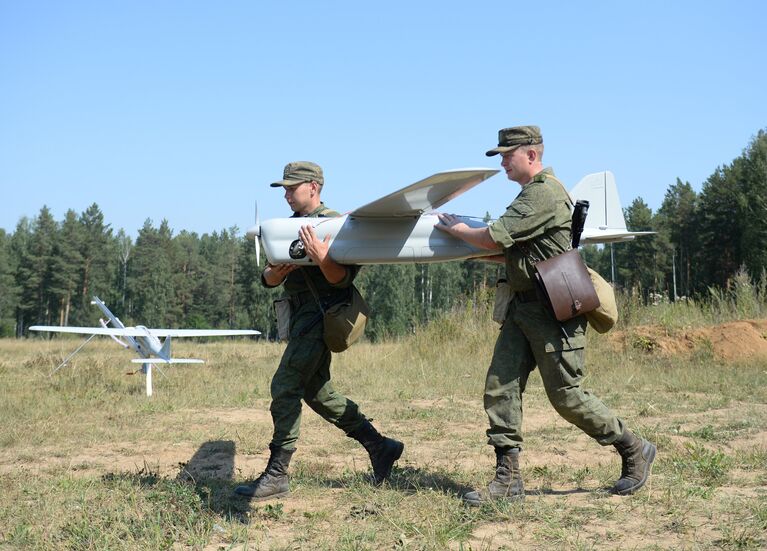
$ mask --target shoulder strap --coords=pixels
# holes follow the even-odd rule
[[[526,243],[517,243],[517,245],[523,253],[528,261],[533,266],[542,260],[532,253],[531,249]],[[552,174],[547,173],[544,177],[554,180],[562,189],[567,199],[567,201],[571,209],[574,209],[574,205],[570,194],[560,180]]]
[[[546,177],[552,179],[557,182],[563,191],[571,208],[573,208],[574,205],[571,197],[569,193],[565,187],[562,183],[557,177],[552,174],[546,174]]]
[[[318,305],[320,310],[324,316],[325,311],[323,307],[316,287],[311,279],[307,274],[304,267],[299,268],[308,286]]]

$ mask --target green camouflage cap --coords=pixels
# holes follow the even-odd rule
[[[486,152],[486,156],[492,156],[514,150],[518,147],[525,145],[534,145],[543,143],[541,132],[539,127],[535,126],[520,126],[516,127],[512,127],[499,130],[498,145],[499,146]]]
[[[316,181],[320,186],[324,184],[323,172],[320,166],[312,162],[306,161],[295,161],[287,164],[284,169],[283,176],[283,180],[278,181],[270,184],[271,187],[292,186],[311,181]]]

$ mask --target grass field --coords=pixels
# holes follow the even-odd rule
[[[482,407],[482,386],[497,330],[485,311],[460,310],[404,339],[374,345],[362,342],[333,360],[335,385],[358,403],[382,431],[404,441],[407,446],[389,484],[377,489],[368,482],[368,459],[361,447],[305,408],[303,431],[291,468],[291,496],[278,501],[253,503],[232,496],[233,487],[258,475],[266,463],[270,436],[269,381],[283,348],[280,344],[232,340],[204,343],[175,342],[175,355],[204,358],[207,364],[166,368],[167,378],[155,374],[155,396],[145,397],[142,375],[128,375],[130,354],[107,340],[90,343],[68,367],[49,377],[51,370],[80,343],[76,339],[0,341],[0,549],[296,549],[359,550],[375,549],[464,550],[527,549],[765,549],[767,538],[767,355],[752,354],[724,360],[711,339],[701,338],[683,352],[664,354],[631,325],[640,323],[668,339],[690,326],[715,328],[728,317],[692,305],[632,310],[619,334],[608,337],[590,333],[586,386],[601,398],[639,434],[656,442],[659,451],[648,486],[635,496],[617,497],[604,491],[620,473],[620,460],[612,447],[602,448],[558,417],[547,401],[537,374],[531,377],[526,396],[526,442],[521,462],[528,496],[523,503],[467,508],[460,503],[461,493],[490,481],[495,459],[485,440],[486,419]]]

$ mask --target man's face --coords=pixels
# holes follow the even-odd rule
[[[311,200],[314,194],[314,188],[315,184],[312,182],[303,182],[303,183],[291,186],[283,186],[285,191],[284,196],[294,213],[307,214],[307,210],[311,204]]]
[[[501,154],[502,158],[501,165],[505,171],[508,179],[523,184],[529,181],[529,164],[526,152],[523,148],[517,147],[516,149]]]

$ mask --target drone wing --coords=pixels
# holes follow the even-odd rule
[[[193,337],[214,336],[257,335],[261,332],[254,330],[224,330],[202,329],[156,329],[140,327],[109,328],[101,327],[41,326],[37,325],[28,328],[33,331],[41,331],[67,333],[118,336],[146,336],[150,334],[156,337]]]
[[[254,330],[226,330],[204,329],[150,329],[148,331],[155,336],[160,337],[193,337],[216,336],[234,336],[257,335],[262,334],[258,331]]]
[[[483,168],[468,168],[445,171],[435,174],[356,209],[349,213],[350,217],[367,218],[384,218],[417,217],[425,212],[439,207],[485,180],[499,172],[495,169]]]
[[[174,358],[166,359],[154,357],[150,358],[139,358],[130,360],[133,363],[144,364],[148,363],[155,364],[200,364],[204,363],[204,360],[198,359],[190,359]]]

